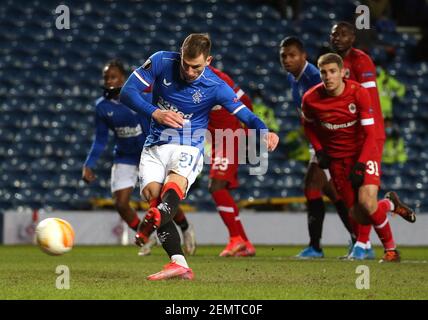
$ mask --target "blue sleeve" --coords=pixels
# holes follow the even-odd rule
[[[322,81],[320,77],[320,73],[318,72],[316,72],[312,74],[310,78],[311,86],[312,87],[318,84]]]
[[[254,129],[260,130],[264,129],[268,129],[264,122],[259,118],[244,105],[237,97],[233,90],[225,83],[219,87],[217,94],[217,98],[218,104],[224,107],[241,121],[246,124],[249,128]]]
[[[84,164],[84,166],[94,168],[96,163],[108,142],[108,127],[100,111],[98,105],[97,107],[96,118],[95,122],[96,126],[95,138],[90,150],[90,151]]]
[[[135,70],[127,80],[120,93],[120,101],[134,111],[140,113],[151,116],[154,111],[159,109],[146,100],[142,95],[144,90],[152,85],[162,69],[162,52],[157,52],[150,57],[142,66]]]
[[[244,105],[243,104],[244,107],[238,111],[235,115],[239,120],[246,124],[249,128],[259,130],[268,130],[268,129],[264,122],[259,118]]]
[[[292,84],[292,93],[293,101],[297,108],[300,108],[301,106],[301,102],[302,96],[301,98],[300,93],[298,88],[298,84]]]

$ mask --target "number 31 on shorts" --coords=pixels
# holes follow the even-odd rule
[[[375,174],[373,175],[379,176],[379,167],[377,161],[369,160],[366,164],[366,170],[367,174],[371,175]]]
[[[179,165],[180,167],[185,168],[191,165],[192,165],[194,157],[194,156],[190,154],[185,152],[181,152],[179,161]]]

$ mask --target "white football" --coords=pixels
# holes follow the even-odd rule
[[[66,221],[62,219],[56,218],[48,218],[41,221],[37,226],[35,231],[36,235],[37,242],[42,251],[50,255],[61,255],[71,250],[73,246],[74,240],[74,231],[71,225]]]

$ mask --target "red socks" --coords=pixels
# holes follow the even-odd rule
[[[372,226],[370,225],[366,225],[358,224],[358,228],[357,239],[358,242],[364,243],[366,244],[369,240],[371,230]]]
[[[233,198],[230,194],[228,190],[222,189],[212,193],[213,198],[215,202],[220,215],[227,228],[229,232],[230,237],[241,236],[244,241],[248,241],[246,234],[240,220],[239,215],[239,210]]]
[[[305,189],[304,192],[305,196],[308,201],[313,200],[319,199],[321,198],[322,200],[322,192],[320,190],[316,189]]]
[[[135,215],[132,221],[127,223],[130,228],[135,231],[137,231],[138,226],[140,222],[140,220],[137,214],[135,212]]]
[[[154,199],[152,199],[149,203],[150,208],[154,208],[158,206],[161,202],[161,200],[159,196],[158,198]]]
[[[385,249],[386,250],[394,250],[396,246],[393,237],[392,232],[387,216],[387,214],[391,209],[389,200],[385,199],[378,202],[378,207],[375,213],[370,216],[372,222],[374,226],[375,230]]]

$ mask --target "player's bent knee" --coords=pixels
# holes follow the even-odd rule
[[[377,199],[373,197],[369,194],[360,194],[359,198],[358,203],[360,210],[369,215],[374,213],[377,209]]]
[[[362,203],[360,201],[360,205],[363,209],[364,211],[365,212],[370,215],[371,214],[373,214],[377,209],[377,202],[369,201]]]

